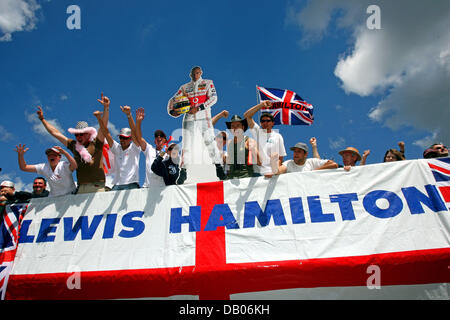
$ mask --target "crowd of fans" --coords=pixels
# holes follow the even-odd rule
[[[16,191],[14,183],[10,181],[3,181],[0,185],[0,204],[7,204],[25,202],[34,197],[52,197],[64,195],[110,191],[105,184],[104,157],[105,153],[105,141],[114,158],[114,168],[113,191],[139,188],[139,164],[140,152],[144,153],[146,161],[146,175],[143,187],[151,188],[184,183],[186,179],[186,170],[182,165],[182,155],[178,145],[169,141],[163,130],[154,131],[154,146],[142,137],[142,123],[145,117],[145,109],[137,108],[134,120],[130,106],[120,106],[128,121],[129,127],[121,129],[116,142],[108,129],[110,99],[102,94],[98,100],[103,106],[103,111],[95,111],[94,116],[98,119],[99,129],[90,126],[84,121],[78,122],[75,127],[67,129],[74,137],[68,138],[46,120],[42,108],[38,107],[37,116],[49,134],[61,142],[73,155],[58,145],[45,150],[47,162],[35,164],[28,164],[25,159],[26,147],[20,144],[16,146],[19,168],[24,171],[38,174],[33,183],[33,192]],[[258,125],[253,118],[256,113],[271,106],[271,102],[265,100],[247,110],[242,117],[234,114],[225,126],[231,134],[229,139],[226,131],[221,131],[215,138],[216,146],[220,153],[221,163],[216,165],[219,178],[223,180],[262,176],[270,178],[276,175],[294,172],[341,168],[347,171],[358,164],[364,166],[371,150],[365,150],[362,155],[356,148],[350,146],[338,152],[342,159],[342,165],[338,165],[335,161],[321,158],[318,151],[316,138],[312,137],[309,141],[313,157],[309,157],[309,148],[306,142],[299,142],[289,148],[293,153],[293,158],[285,161],[286,153],[283,136],[279,132],[273,131],[274,119],[270,113],[261,112]],[[448,149],[443,143],[437,143],[432,145],[423,152],[423,158],[448,157]],[[405,142],[398,142],[399,149],[388,149],[384,155],[383,162],[400,161],[405,159]],[[222,118],[228,118],[229,114],[228,110],[223,110],[211,119],[213,126]],[[76,172],[77,184],[75,184],[72,174]],[[247,130],[251,132],[252,138],[246,135]],[[46,190],[47,182],[51,191]],[[62,161],[63,155],[68,161]]]

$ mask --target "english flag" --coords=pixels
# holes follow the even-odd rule
[[[420,159],[374,164],[352,168],[351,174],[340,169],[290,173],[279,176],[276,184],[262,177],[162,187],[38,199],[35,204],[31,201],[21,226],[20,239],[6,294],[6,299],[108,299],[191,296],[201,299],[311,299],[393,299],[448,298],[446,286],[450,279],[450,213],[435,176],[435,170],[447,176],[447,169],[439,162],[440,170],[429,166],[435,162]]]

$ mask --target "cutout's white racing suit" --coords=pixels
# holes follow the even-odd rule
[[[215,139],[214,129],[211,120],[211,108],[217,101],[217,94],[212,80],[204,79],[200,78],[196,81],[191,81],[181,86],[174,96],[185,96],[189,99],[191,107],[200,107],[199,111],[194,114],[186,113],[184,115],[182,127],[183,142],[182,151],[182,161],[181,165],[183,168],[187,164],[221,164],[222,160]],[[196,155],[194,150],[197,149],[195,144],[201,142],[195,136],[196,131],[201,133],[204,144],[207,148],[210,159],[205,159],[204,155]],[[168,102],[168,113],[173,117],[180,117],[173,114],[173,97]]]

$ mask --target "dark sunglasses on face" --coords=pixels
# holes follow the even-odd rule
[[[79,133],[75,134],[75,137],[82,136],[86,134],[84,133]]]
[[[132,137],[127,137],[119,136],[119,139],[122,140],[127,140],[131,138]]]
[[[261,123],[268,122],[272,122],[272,120],[268,119],[264,120],[260,120]]]

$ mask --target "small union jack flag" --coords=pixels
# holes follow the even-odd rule
[[[268,112],[272,114],[274,118],[275,124],[296,125],[310,125],[314,122],[313,111],[313,106],[304,100],[297,94],[293,91],[280,89],[268,88],[257,86],[257,93],[258,91],[260,101],[272,101],[272,107],[269,109],[263,109],[263,112]]]
[[[436,181],[436,184],[441,193],[448,208],[450,209],[450,156],[445,158],[436,158],[428,160],[428,164]]]
[[[1,216],[0,225],[0,299],[3,300],[6,292],[6,289],[10,271],[11,271],[15,256],[19,237],[19,233],[21,222],[27,208],[27,204],[15,204],[10,206],[0,206],[0,218]]]

